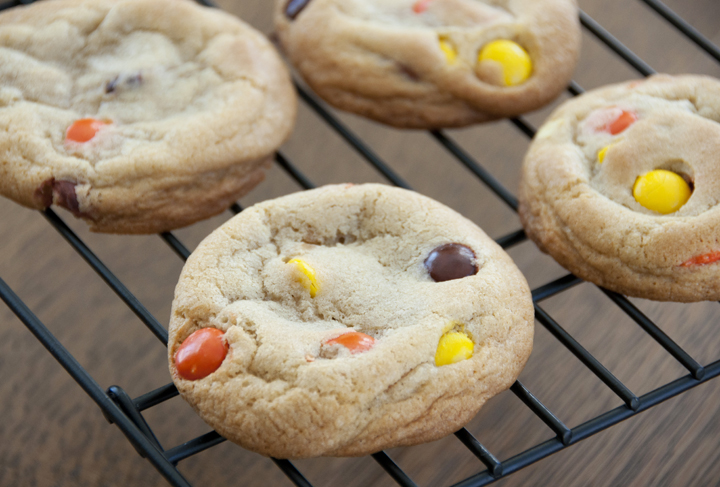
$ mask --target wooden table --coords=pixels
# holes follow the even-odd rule
[[[117,428],[106,421],[98,408],[5,306],[0,307],[0,486],[162,486],[168,483],[135,451]],[[0,198],[0,236],[3,251],[0,274],[103,388],[119,384],[133,397],[168,383],[166,350],[39,213]],[[496,483],[502,486],[708,486],[720,482],[720,414],[720,381],[711,381]],[[519,228],[518,218],[427,133],[389,129],[345,113],[337,116],[372,147],[411,187],[456,209],[497,238]],[[594,286],[585,283],[544,302],[543,308],[638,396],[688,373]],[[571,428],[623,403],[545,329],[537,325],[535,350],[520,379],[525,386]],[[677,32],[639,0],[580,0],[580,7],[659,72],[720,75],[720,65]],[[82,224],[60,209],[58,213],[162,324],[168,321],[173,289],[183,263],[159,237],[91,235]],[[281,150],[316,184],[343,182],[383,182],[383,178],[303,104],[294,135]],[[271,461],[226,442],[180,463],[180,470],[194,486],[290,486],[290,482]],[[467,428],[502,461],[555,435],[509,391],[491,400]],[[686,305],[631,300],[700,363],[707,364],[720,358],[720,306],[715,302]],[[529,140],[507,120],[447,133],[512,191],[517,187],[518,170]],[[420,485],[449,485],[486,468],[452,436],[430,444],[387,452]],[[344,459],[315,459],[294,462],[314,486],[390,486],[395,484],[371,457]],[[575,79],[585,90],[639,75],[585,30],[583,52]],[[146,418],[163,445],[175,446],[209,430],[178,397],[146,411]],[[528,241],[509,251],[534,288],[566,273]],[[720,40],[717,0],[670,0],[666,3],[717,44]],[[270,0],[223,0],[221,5],[266,32],[271,32]],[[265,182],[240,202],[244,206],[301,189],[277,164]],[[173,233],[190,249],[232,214],[228,213]],[[537,127],[553,107],[526,116]]]

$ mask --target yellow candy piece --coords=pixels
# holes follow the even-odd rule
[[[602,164],[606,156],[607,152],[610,147],[611,146],[607,146],[605,147],[599,151],[597,155],[599,163]]]
[[[311,298],[314,298],[319,290],[319,287],[314,269],[301,259],[294,258],[287,262],[289,264],[293,264],[301,277],[300,281],[302,284],[310,293]]]
[[[599,151],[597,155],[599,164],[600,163],[601,165],[604,161],[610,148],[618,144],[620,142],[619,140],[605,147]]]
[[[435,357],[436,366],[441,366],[453,364],[472,357],[474,345],[471,339],[465,333],[459,332],[449,332],[442,336],[439,342]]]
[[[502,66],[504,82],[506,86],[515,86],[521,84],[529,78],[532,72],[532,62],[528,53],[518,44],[512,41],[506,40],[497,40],[489,43],[483,47],[478,56],[478,62],[481,63],[488,61],[492,61],[498,63]]]
[[[445,38],[441,37],[439,40],[439,46],[445,55],[449,63],[454,63],[457,57],[457,53],[453,45]]]
[[[637,178],[633,188],[633,195],[637,202],[646,208],[664,214],[669,214],[678,211],[688,200],[692,194],[692,190],[686,181],[679,175],[670,171],[659,169],[649,172]]]

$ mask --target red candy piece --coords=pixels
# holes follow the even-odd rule
[[[412,8],[414,12],[419,14],[422,13],[428,9],[429,5],[432,0],[417,0],[414,4]]]
[[[374,346],[375,340],[373,337],[360,332],[351,331],[329,340],[325,342],[327,345],[338,344],[343,346],[349,350],[353,354],[364,352],[369,350]]]
[[[617,119],[607,125],[605,129],[613,135],[616,135],[622,132],[635,122],[636,122],[638,118],[636,114],[629,112],[623,110]]]
[[[225,359],[228,349],[228,345],[223,339],[224,333],[220,330],[213,328],[203,328],[196,331],[183,341],[175,356],[175,363],[179,376],[188,380],[196,380],[204,378],[217,370]]]
[[[70,140],[76,142],[83,143],[91,140],[102,126],[107,124],[107,122],[91,118],[76,120],[66,131],[66,140]]]
[[[714,251],[707,254],[697,256],[679,265],[682,267],[689,267],[697,265],[704,265],[720,261],[720,251]]]

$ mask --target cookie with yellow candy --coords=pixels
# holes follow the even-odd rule
[[[580,31],[576,0],[277,0],[274,17],[279,40],[289,59],[316,93],[334,106],[398,127],[413,128],[435,128],[461,126],[517,115],[539,108],[554,99],[568,85],[579,53]]]
[[[717,204],[720,193],[720,81],[711,77],[658,75],[647,79],[604,87],[575,98],[560,106],[538,132],[525,158],[520,189],[520,215],[528,235],[538,246],[579,277],[620,293],[652,299],[685,302],[720,299],[720,209]]]
[[[53,0],[4,10],[0,16],[0,194],[24,206],[40,210],[56,205],[85,220],[93,231],[113,233],[157,233],[181,227],[222,212],[261,181],[276,150],[290,134],[295,120],[296,96],[286,66],[266,36],[229,14],[186,0]]]
[[[532,349],[533,307],[527,283],[508,255],[471,222],[434,200],[406,190],[371,184],[328,186],[260,203],[243,211],[206,238],[188,260],[177,285],[169,330],[169,365],[177,389],[206,422],[226,438],[260,454],[282,458],[364,455],[382,449],[434,440],[456,431],[471,419],[489,398],[513,385]]]

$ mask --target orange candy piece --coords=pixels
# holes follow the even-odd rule
[[[345,333],[335,338],[326,341],[325,343],[328,345],[338,344],[343,346],[349,350],[353,354],[364,352],[369,350],[374,346],[375,340],[373,337],[360,332],[350,331],[352,332]]]
[[[223,339],[224,333],[220,330],[213,328],[203,328],[196,331],[184,340],[175,355],[175,363],[179,376],[188,380],[197,380],[206,377],[218,369],[227,355],[228,345]]]
[[[720,261],[720,251],[715,251],[695,257],[679,265],[682,267],[689,267],[697,265],[701,265],[710,264],[715,262]]]
[[[89,141],[94,137],[100,128],[108,123],[103,121],[91,118],[87,118],[83,119],[80,119],[74,122],[66,131],[66,140],[82,143]]]
[[[419,14],[424,12],[428,9],[429,5],[432,0],[418,0],[414,3],[412,8],[414,12]]]
[[[625,130],[631,125],[638,120],[637,114],[623,110],[618,118],[608,124],[605,128],[610,134],[615,135],[619,134]]]

